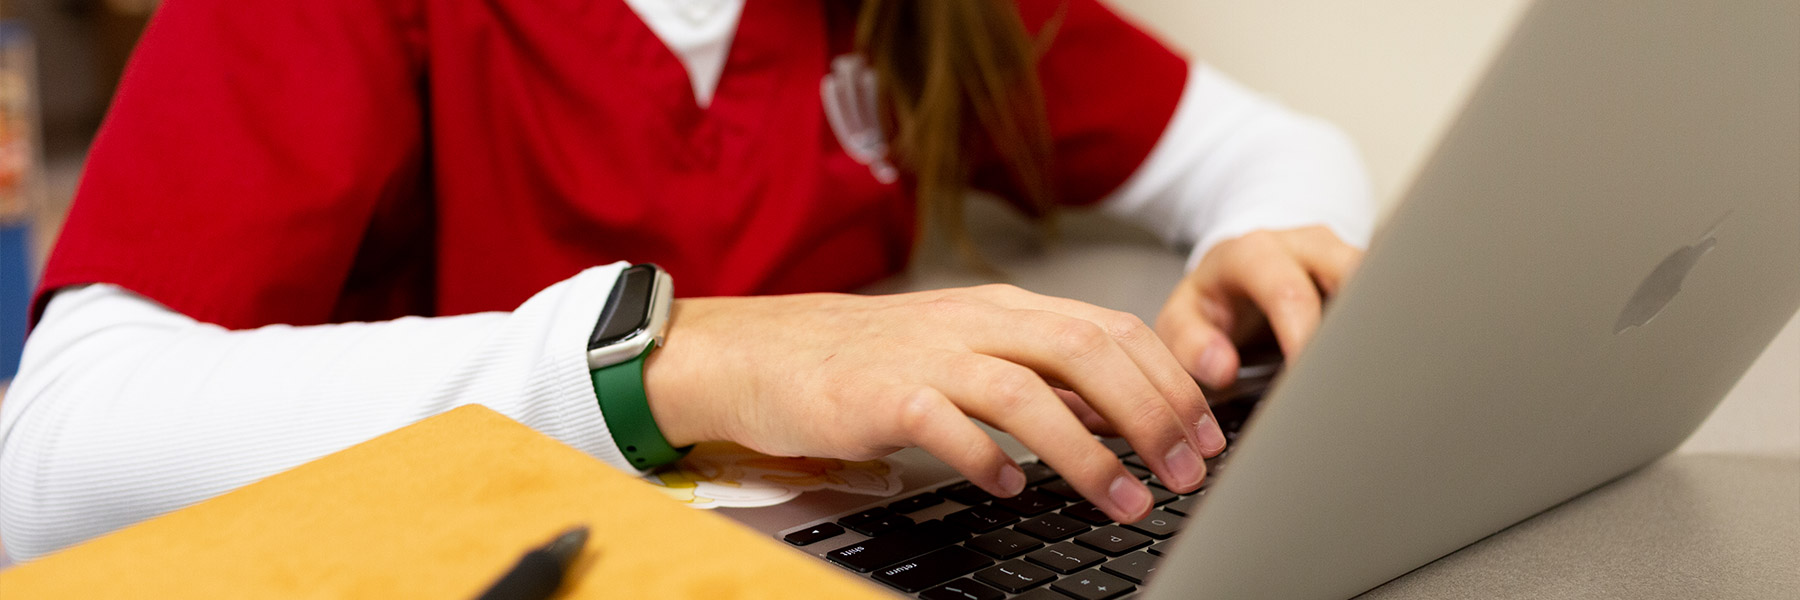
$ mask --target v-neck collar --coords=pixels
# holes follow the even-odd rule
[[[655,47],[653,51],[646,53],[651,59],[641,66],[647,81],[653,81],[658,94],[667,95],[678,112],[696,120],[704,118],[722,104],[733,104],[748,100],[754,102],[755,98],[744,98],[737,88],[748,88],[752,91],[767,86],[745,79],[755,79],[773,74],[754,72],[771,66],[766,62],[770,48],[756,47],[771,41],[780,45],[781,39],[769,40],[768,29],[782,29],[781,14],[782,5],[799,4],[785,1],[759,2],[746,1],[741,11],[716,84],[711,102],[704,106],[700,104],[694,92],[690,73],[674,50],[625,2],[609,2],[616,10],[615,18],[630,21],[623,31],[633,36],[636,43]],[[725,109],[721,112],[731,112],[735,109]]]
[[[690,81],[697,105],[704,109],[716,90],[731,49],[746,0],[624,0],[625,4],[664,44],[682,65]]]
[[[655,47],[639,55],[647,59],[637,67],[642,85],[641,93],[653,96],[652,101],[667,106],[658,110],[670,116],[679,136],[717,139],[722,136],[755,136],[772,120],[766,117],[775,102],[817,101],[817,84],[828,60],[823,6],[817,0],[746,0],[711,102],[707,107],[698,104],[687,71],[677,56],[636,13],[622,2],[605,2],[616,10],[613,17],[630,21],[618,31],[633,38],[632,44]]]

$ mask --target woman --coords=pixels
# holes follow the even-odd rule
[[[24,559],[181,507],[456,406],[480,402],[621,468],[632,469],[598,405],[584,345],[625,263],[658,262],[679,284],[665,346],[650,353],[640,376],[653,428],[672,446],[727,439],[764,452],[866,459],[917,444],[998,496],[1018,493],[1023,474],[968,418],[1014,433],[1113,519],[1130,522],[1149,512],[1149,492],[1088,434],[1122,434],[1173,490],[1193,490],[1224,441],[1195,382],[1227,386],[1238,364],[1231,340],[1267,322],[1288,354],[1305,344],[1327,296],[1351,269],[1371,223],[1364,183],[1352,147],[1331,127],[1290,113],[1181,58],[1091,0],[1056,2],[563,1],[506,3],[320,0],[273,3],[168,1],[147,31],[95,146],[78,197],[46,272],[22,371],[0,413],[0,530],[12,555]],[[998,285],[877,297],[815,293],[849,290],[903,268],[920,222],[942,223],[957,240],[965,188],[986,189],[1045,219],[1060,205],[1095,205],[1192,248],[1189,276],[1173,291],[1153,330],[1129,315]]]

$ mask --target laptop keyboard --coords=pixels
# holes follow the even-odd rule
[[[934,600],[1111,600],[1131,597],[1152,577],[1161,558],[1222,473],[1229,451],[1206,461],[1209,475],[1201,487],[1190,494],[1177,494],[1162,486],[1122,439],[1102,440],[1132,472],[1149,484],[1155,506],[1148,517],[1133,524],[1115,524],[1046,465],[1034,462],[1022,464],[1028,482],[1024,491],[1011,498],[995,498],[967,481],[954,482],[857,512],[790,530],[781,538],[840,567],[912,597]],[[1260,396],[1241,397],[1213,408],[1228,441],[1234,441]]]

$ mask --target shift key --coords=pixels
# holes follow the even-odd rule
[[[836,549],[825,555],[830,561],[860,572],[866,572],[924,554],[933,550],[967,539],[970,534],[965,530],[937,520],[933,520]]]

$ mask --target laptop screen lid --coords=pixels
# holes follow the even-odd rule
[[[1332,305],[1310,348],[1294,360],[1249,424],[1223,484],[1213,491],[1147,589],[1150,598],[1341,598],[1360,593],[1669,453],[1699,425],[1800,305],[1800,32],[1800,4],[1788,0],[1702,1],[1540,1],[1530,9],[1368,253],[1362,268]]]

